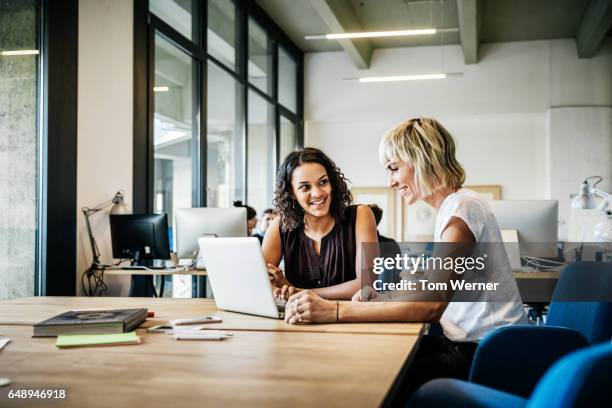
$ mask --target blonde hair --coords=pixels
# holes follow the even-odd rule
[[[425,197],[440,189],[449,187],[456,188],[461,187],[465,180],[465,172],[462,166],[455,157],[455,142],[450,134],[437,120],[429,118],[413,118],[405,121],[397,125],[382,138],[379,147],[379,156],[381,163],[385,164],[394,160],[400,160],[415,167],[415,182],[418,189]]]

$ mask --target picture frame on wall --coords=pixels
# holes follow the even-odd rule
[[[403,242],[432,242],[434,239],[435,221],[437,216],[437,210],[429,205],[425,202],[420,200],[409,206],[402,202],[402,224],[401,238]],[[502,187],[499,185],[472,185],[464,187],[482,195],[488,200],[501,200],[502,196]]]
[[[364,205],[374,204],[378,205],[383,211],[381,220],[378,226],[378,230],[381,235],[392,238],[395,237],[395,223],[396,219],[395,212],[395,191],[393,188],[385,187],[354,187],[350,189],[353,196],[353,202],[356,204],[366,204]]]
[[[499,185],[469,185],[463,187],[477,192],[482,195],[488,200],[502,200],[502,187]]]
[[[420,200],[411,205],[407,205],[402,202],[402,232],[401,236],[402,242],[433,242],[435,226],[435,222],[437,215],[437,210],[422,200]]]

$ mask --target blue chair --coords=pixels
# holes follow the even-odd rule
[[[410,408],[429,407],[453,407],[506,408],[510,407],[547,408],[593,407],[609,405],[612,382],[612,344],[602,344],[571,353],[560,360],[549,369],[537,385],[534,391],[528,399],[509,393],[495,390],[485,386],[452,379],[439,379],[431,381],[424,385],[413,395],[408,404]]]
[[[589,292],[589,299],[607,300],[612,292],[612,264],[599,262],[577,262],[564,267],[554,293],[546,326],[507,326],[492,332],[481,341],[475,353],[469,381],[523,397],[529,396],[538,380],[558,359],[571,352],[587,346],[605,341],[609,342],[612,337],[612,302],[582,302],[573,300],[584,300],[584,295]]]
[[[572,328],[583,334],[592,345],[603,341],[609,342],[612,338],[612,302],[607,302],[612,296],[612,262],[591,262],[583,261],[570,264],[563,269],[559,280],[555,288],[547,319],[547,326],[559,326]],[[590,302],[582,301],[587,298],[594,300]]]

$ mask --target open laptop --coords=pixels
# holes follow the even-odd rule
[[[200,251],[206,263],[206,269],[217,307],[224,310],[275,318],[284,319],[284,302],[278,302],[274,296],[260,244],[258,238],[223,238],[205,237],[198,239]]]

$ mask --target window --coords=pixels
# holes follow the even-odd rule
[[[35,276],[37,269],[37,262],[38,199],[37,195],[38,175],[38,115],[39,55],[37,17],[37,0],[5,0],[0,3],[0,106],[2,117],[0,121],[0,299],[31,296],[35,295]],[[25,52],[21,55],[14,55],[15,51]]]
[[[247,202],[261,214],[262,210],[271,206],[274,192],[276,161],[274,118],[274,106],[252,90],[248,94],[249,101],[248,122],[248,170],[247,174],[248,186]]]
[[[207,33],[207,47],[209,55],[232,70],[237,70],[236,27],[236,9],[233,3],[227,0],[209,0],[208,5],[208,13],[207,20],[208,24]]]
[[[199,25],[197,16],[198,12],[195,8],[200,4],[191,0],[149,0],[150,11],[186,38],[197,43],[199,42]]]
[[[297,128],[296,124],[291,121],[284,116],[281,115],[280,122],[280,127],[279,160],[279,165],[283,162],[287,155],[293,151],[298,149],[299,147],[297,135]]]
[[[154,212],[167,213],[170,225],[172,224],[173,208],[190,208],[197,191],[197,171],[193,172],[194,166],[197,170],[198,149],[197,147],[198,123],[193,101],[197,91],[197,79],[192,58],[159,35],[155,35],[155,83],[153,88],[154,96],[154,153],[155,163]]]
[[[301,111],[303,54],[254,2],[223,0],[196,1],[190,0],[135,0],[134,27],[134,209],[139,212],[166,212],[171,224],[175,208],[196,206],[229,207],[238,199],[254,207],[260,213],[271,206],[279,157],[300,146],[303,120]],[[183,295],[191,282],[183,279],[180,288],[165,289],[165,294]],[[199,289],[192,294],[202,294]]]
[[[278,66],[278,88],[279,102],[285,107],[291,111],[296,113],[297,103],[297,64],[289,54],[285,51],[283,47],[279,47]]]
[[[243,126],[243,86],[230,75],[212,63],[208,63],[208,100],[207,135],[207,207],[230,207],[235,200],[244,200],[244,149]]]
[[[271,67],[272,69],[272,46],[267,34],[252,18],[249,18],[248,29],[248,80],[258,88],[270,95],[272,94]]]

